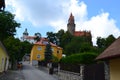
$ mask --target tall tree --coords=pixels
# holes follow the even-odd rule
[[[60,30],[56,33],[58,44],[59,46],[63,46],[61,45],[62,39],[62,37],[65,33],[66,32],[62,29]]]
[[[12,69],[16,68],[15,67],[15,63],[18,61],[19,61],[20,58],[21,48],[22,47],[19,39],[15,39],[14,37],[8,37],[8,38],[4,40],[4,44],[7,50],[10,57],[10,60],[12,64]]]
[[[63,36],[62,35],[61,43],[60,44],[63,49],[64,49],[66,45],[70,43],[73,37],[69,32],[65,32]]]
[[[105,48],[106,47],[105,44],[106,41],[105,38],[97,37],[97,44],[98,48]]]
[[[45,53],[45,61],[47,62],[51,62],[52,60],[52,51],[50,43],[49,42],[46,46]]]
[[[23,56],[26,54],[30,54],[33,44],[29,43],[31,42],[25,41],[23,42],[21,42],[21,46],[20,50],[21,48],[20,55],[20,60],[22,60]]]
[[[112,42],[113,43],[116,39],[113,35],[109,35],[106,39],[106,47],[110,46]]]
[[[58,39],[56,35],[56,33],[51,32],[47,32],[47,37],[49,40],[51,42],[57,45],[58,45]]]
[[[113,35],[109,35],[107,38],[103,38],[99,37],[97,39],[97,46],[99,50],[100,53],[104,50],[116,40],[116,39]]]
[[[14,36],[16,33],[16,28],[19,28],[20,27],[20,23],[17,23],[14,19],[15,15],[14,15],[7,11],[3,11],[5,12],[1,12],[0,15],[0,40],[2,41],[6,38],[10,36]]]
[[[87,37],[76,37],[74,36],[69,43],[70,44],[65,45],[64,51],[66,51],[64,53],[68,55],[75,54],[76,53],[80,53],[87,52],[91,51],[92,47],[93,47],[91,43],[91,41],[89,41]]]

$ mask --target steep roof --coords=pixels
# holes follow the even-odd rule
[[[96,59],[99,60],[112,59],[113,58],[120,57],[120,37],[110,45],[104,52],[99,55]]]
[[[68,18],[68,23],[74,23],[74,17],[71,12],[69,19]]]
[[[40,41],[39,41],[34,44],[43,45],[47,45],[48,43],[48,39],[46,38],[41,38]],[[58,47],[56,48],[61,48],[62,50],[62,48],[57,46],[57,45],[52,43],[51,41],[50,44],[52,46]]]

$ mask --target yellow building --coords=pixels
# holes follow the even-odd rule
[[[9,57],[5,48],[1,42],[0,40],[0,73],[7,70],[8,68],[9,61]]]
[[[31,55],[30,59],[31,63],[34,61],[40,61],[45,59],[45,55],[44,52],[45,54],[46,44],[48,44],[48,39],[46,38],[41,38],[41,40],[37,42],[33,45],[33,47],[31,51],[31,53],[30,57]],[[52,50],[52,54],[59,59],[63,58],[62,57],[62,48],[57,46],[57,45],[54,44],[50,42],[50,43]]]
[[[109,73],[108,71],[109,75],[107,75],[108,79],[106,80],[120,80],[120,36],[116,41],[111,44],[107,49],[96,58],[97,60],[101,60],[108,61],[108,62]]]

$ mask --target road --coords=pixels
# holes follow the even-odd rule
[[[56,75],[52,75],[48,74],[48,70],[47,69],[43,67],[38,67],[40,68],[31,65],[31,64],[28,63],[30,62],[23,62],[23,69],[21,70],[8,70],[7,72],[0,75],[0,80],[58,80],[58,76]]]
[[[37,68],[34,67],[36,66],[33,66],[27,62],[23,62],[23,68],[22,72],[24,76],[25,80],[58,80],[56,76],[55,78],[54,76],[49,74],[46,72],[42,70],[40,70]]]

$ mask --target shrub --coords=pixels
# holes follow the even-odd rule
[[[88,52],[84,53],[74,54],[67,57],[61,59],[61,63],[66,63],[69,64],[67,63],[72,64],[90,64],[95,62],[95,60],[94,60],[97,56],[97,54],[91,52]]]

